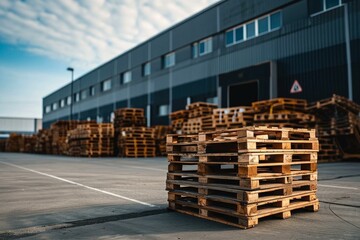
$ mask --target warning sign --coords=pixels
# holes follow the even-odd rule
[[[291,88],[290,93],[298,93],[302,92],[302,88],[297,80],[295,80]]]

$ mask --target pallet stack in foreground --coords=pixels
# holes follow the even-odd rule
[[[109,156],[113,156],[113,144],[114,132],[113,125],[109,123],[99,123],[101,124],[93,123],[87,123],[76,126],[78,128],[68,131],[68,139],[69,149],[68,151],[70,156],[92,157]]]
[[[207,132],[191,135],[168,135],[167,140],[168,161],[169,161],[167,181],[169,208],[179,212],[243,228],[250,228],[258,224],[258,220],[267,216],[278,216],[282,218],[287,218],[291,216],[291,211],[304,208],[316,212],[320,206],[316,195],[317,183],[317,163],[318,141],[315,135],[315,130],[267,127],[246,127],[244,128],[221,131]]]

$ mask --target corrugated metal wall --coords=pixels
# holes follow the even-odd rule
[[[311,101],[327,97],[334,93],[347,96],[347,77],[344,20],[344,8],[340,7],[311,17],[312,9],[310,5],[311,0],[280,0],[276,1],[260,0],[227,0],[187,20],[164,32],[84,76],[74,83],[74,92],[96,82],[96,97],[87,99],[74,105],[75,116],[81,118],[102,114],[109,115],[115,108],[129,106],[145,106],[149,103],[152,107],[151,114],[154,125],[167,123],[167,119],[158,116],[158,106],[169,103],[172,95],[171,108],[175,110],[183,108],[186,102],[186,97],[191,96],[193,100],[204,100],[209,97],[215,96],[217,92],[217,76],[224,76],[267,62],[276,62],[278,67],[278,87],[277,92],[279,96],[305,98]],[[279,8],[282,9],[283,25],[281,29],[230,47],[225,46],[224,34],[226,29]],[[360,32],[358,25],[360,21],[359,1],[349,0],[351,46],[353,71],[353,84],[354,100],[360,102],[359,44]],[[195,59],[191,58],[191,43],[208,36],[212,36],[214,49],[212,53]],[[162,62],[161,55],[176,50],[176,65],[170,69],[162,69]],[[44,106],[67,96],[70,88],[66,87],[44,98]],[[69,109],[65,108],[44,115],[45,123],[54,121],[63,117],[69,113]],[[120,74],[130,69],[134,80],[129,84],[120,86]],[[113,82],[113,90],[105,93],[100,92],[100,83],[106,78],[111,78]],[[141,76],[141,64],[151,60],[152,68],[152,74],[148,77]],[[298,80],[303,88],[303,92],[295,95],[290,94],[290,89],[294,80]],[[262,99],[268,98],[270,89],[266,89],[267,93],[262,93],[258,96]],[[263,79],[263,74],[259,72],[259,77]]]

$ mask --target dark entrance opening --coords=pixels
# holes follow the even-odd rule
[[[258,82],[257,80],[249,82],[243,83],[228,86],[228,105],[229,107],[242,106],[251,106],[251,102],[258,101]]]

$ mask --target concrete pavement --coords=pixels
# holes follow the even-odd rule
[[[181,214],[167,211],[165,184],[167,165],[166,158],[140,159],[99,158],[91,159],[41,155],[0,153],[0,224],[0,239],[178,239],[310,239],[359,239],[360,233],[360,162],[350,162],[319,164],[319,185],[318,196],[321,202],[321,207],[319,213],[298,212],[289,219],[283,220],[269,218],[262,221],[253,229],[243,230]]]

